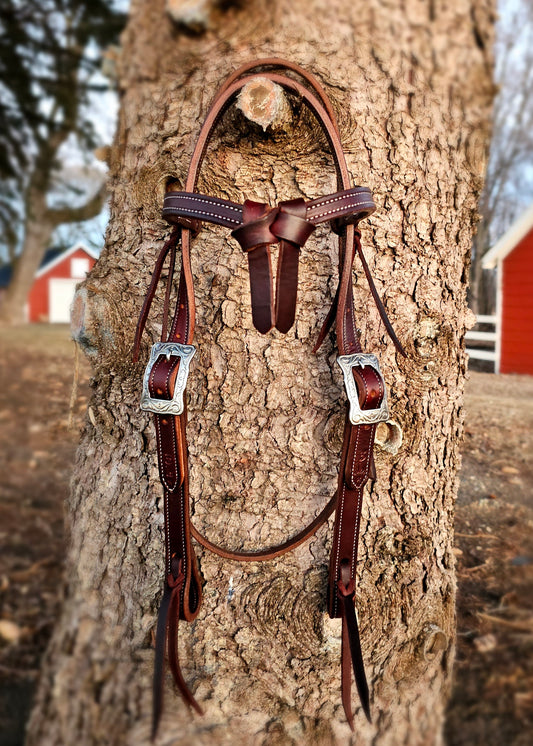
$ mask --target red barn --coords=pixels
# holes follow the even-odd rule
[[[96,254],[82,244],[76,244],[62,253],[48,252],[40,268],[36,274],[34,283],[29,294],[27,311],[28,321],[33,322],[68,323],[70,319],[70,308],[74,295],[76,287],[86,276],[95,263],[97,258]]]
[[[483,258],[483,268],[497,270],[497,301],[496,305],[498,340],[496,347],[497,358],[496,365],[496,372],[505,373],[533,374],[533,207],[532,205]]]

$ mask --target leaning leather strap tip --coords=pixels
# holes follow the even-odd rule
[[[159,611],[156,630],[155,655],[153,675],[153,698],[151,739],[153,743],[156,738],[162,711],[163,705],[164,673],[164,663],[166,644],[166,637],[167,621],[169,608],[173,592],[172,588],[165,584],[164,592]]]
[[[169,611],[169,617],[167,631],[167,648],[169,665],[173,678],[176,687],[186,705],[195,710],[199,715],[203,715],[203,710],[197,702],[184,679],[180,668],[178,649],[178,635],[180,596],[181,589],[184,581],[184,576],[181,571],[181,559],[180,562],[180,569],[178,577],[174,580],[170,579],[166,581],[175,583],[175,591],[173,595]]]
[[[353,671],[357,689],[360,701],[367,720],[371,723],[369,692],[362,655],[358,625],[354,604],[354,598],[355,592],[353,579],[347,584],[342,581],[338,581],[337,585],[338,595],[343,604],[343,625],[346,625]]]
[[[295,317],[294,315],[282,318],[278,318],[276,321],[276,329],[281,333],[285,334],[290,330],[294,323]]]

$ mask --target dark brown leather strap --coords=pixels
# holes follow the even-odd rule
[[[280,203],[278,216],[273,229],[280,240],[280,249],[277,272],[276,303],[275,315],[276,321],[276,327],[280,332],[285,333],[291,329],[295,319],[298,282],[298,273],[300,249],[316,227],[310,222],[306,220],[306,207],[303,198]]]
[[[330,562],[328,610],[331,617],[341,616],[338,602],[337,583],[341,577],[341,567],[347,562],[354,580],[356,573],[358,538],[362,498],[365,485],[371,475],[373,467],[372,454],[376,425],[370,424],[352,425],[347,416],[345,427],[343,451],[338,479],[338,494],[337,515]],[[372,367],[353,370],[357,380],[360,406],[362,411],[378,409],[383,399],[384,393],[383,380]]]
[[[197,227],[202,222],[208,222],[224,226],[237,232],[243,221],[243,205],[227,200],[198,193],[168,190],[165,195],[162,215],[169,223],[185,227],[195,218]],[[358,222],[371,214],[376,208],[370,190],[366,187],[357,186],[305,202],[306,211],[303,219],[315,226],[328,221],[335,225],[336,232],[341,232],[346,222]],[[282,236],[270,234],[268,238],[275,242]],[[340,224],[345,216],[344,225]]]
[[[181,589],[179,615],[181,619],[192,621],[199,612],[202,594],[202,580],[199,574],[191,540],[186,433],[186,411],[180,416],[154,414],[160,478],[164,488],[164,503],[166,551],[166,576],[172,575],[179,563],[179,572],[184,575],[184,581]],[[171,392],[179,367],[179,359],[160,356],[152,367],[149,379],[149,390],[153,398],[167,400],[171,398]]]
[[[259,332],[264,334],[271,330],[275,322],[273,310],[273,282],[270,251],[270,245],[278,240],[271,231],[271,226],[276,214],[265,204],[246,200],[243,206],[242,215],[243,224],[232,233],[248,256],[248,263],[253,324]]]
[[[349,724],[353,732],[354,726],[351,699],[351,668],[353,670],[359,697],[365,714],[369,722],[371,722],[369,691],[364,669],[359,633],[357,616],[354,605],[355,585],[349,566],[345,564],[341,568],[342,579],[337,582],[339,597],[343,606],[342,621],[341,664],[342,669],[341,674],[342,697],[343,705]]]
[[[237,550],[230,550],[213,543],[204,536],[191,524],[191,534],[201,545],[218,555],[227,559],[241,561],[262,561],[271,560],[286,553],[300,545],[313,536],[320,527],[324,524],[334,511],[337,503],[337,494],[336,492],[325,507],[307,527],[291,538],[281,544],[262,550],[241,551]]]
[[[168,240],[164,245],[159,255],[154,268],[150,284],[146,294],[144,300],[137,324],[133,348],[133,362],[137,362],[139,354],[141,340],[148,316],[157,288],[158,284],[165,261],[169,253],[175,248],[180,236],[180,230],[176,227],[172,232]],[[166,294],[166,303],[164,311],[165,320],[168,316],[168,299]],[[169,271],[169,285],[171,280]]]
[[[163,702],[164,664],[165,651],[167,647],[170,666],[174,681],[183,699],[200,714],[204,714],[188,688],[180,669],[177,651],[177,620],[179,616],[179,600],[185,578],[178,561],[175,567],[175,574],[169,573],[165,580],[163,597],[159,609],[156,633],[156,640],[153,685],[152,742],[155,738],[162,711]]]

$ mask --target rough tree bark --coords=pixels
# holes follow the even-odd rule
[[[78,456],[68,510],[71,537],[64,608],[48,652],[28,736],[28,745],[99,744],[146,744],[149,734],[153,628],[163,568],[161,490],[158,484],[152,423],[138,408],[142,367],[132,367],[130,353],[135,321],[153,262],[169,229],[159,216],[167,178],[183,181],[193,141],[209,101],[225,75],[246,60],[273,55],[289,57],[318,74],[335,101],[354,182],[370,186],[380,209],[363,226],[364,246],[377,283],[409,357],[402,361],[387,339],[358,266],[355,271],[358,317],[365,348],[379,355],[390,390],[393,416],[403,434],[403,446],[389,442],[377,455],[378,480],[364,504],[358,592],[362,639],[373,695],[374,725],[358,714],[356,735],[351,736],[342,712],[339,691],[340,624],[325,615],[326,571],[332,526],[293,553],[269,564],[236,564],[199,551],[206,593],[200,618],[180,634],[186,677],[206,711],[203,719],[194,716],[168,691],[161,744],[329,744],[338,743],[439,744],[453,656],[455,581],[451,538],[466,361],[461,341],[469,318],[465,303],[467,267],[486,152],[491,101],[492,0],[459,0],[453,3],[332,0],[196,4],[195,35],[184,29],[192,3],[172,3],[173,20],[162,2],[135,1],[124,37],[120,83],[123,93],[119,132],[111,156],[112,215],[104,253],[78,297],[78,336],[94,363],[94,392]],[[206,228],[194,247],[197,302],[197,353],[189,383],[191,480],[196,524],[210,536],[235,547],[254,548],[282,540],[315,514],[334,490],[340,448],[344,396],[332,337],[315,357],[310,352],[336,285],[335,241],[320,228],[308,242],[302,259],[298,317],[294,332],[263,337],[252,330],[245,258],[223,229]],[[292,100],[293,119],[281,129],[265,133],[232,108],[218,131],[200,185],[200,190],[240,201],[245,195],[263,201],[316,196],[334,189],[333,167],[324,142],[309,116]]]

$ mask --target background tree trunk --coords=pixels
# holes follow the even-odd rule
[[[34,281],[35,276],[50,245],[55,230],[60,224],[89,219],[99,214],[105,201],[105,190],[102,186],[85,204],[76,208],[50,208],[47,204],[46,188],[42,182],[47,182],[52,168],[50,164],[46,173],[46,179],[42,179],[35,185],[31,182],[26,194],[26,216],[24,230],[24,239],[21,252],[14,262],[14,273],[0,307],[0,323],[21,324],[27,322],[27,310],[28,296]]]
[[[206,32],[192,36],[176,24],[185,3],[173,3],[173,21],[162,3],[136,0],[123,41],[121,119],[111,164],[112,214],[105,251],[78,297],[78,334],[95,363],[94,394],[80,448],[68,511],[71,535],[64,609],[49,649],[29,731],[28,744],[145,744],[149,736],[153,630],[163,568],[161,499],[151,419],[138,411],[142,367],[129,363],[134,324],[155,257],[169,229],[159,216],[166,180],[173,175],[183,183],[189,155],[207,105],[224,77],[243,61],[273,55],[289,57],[320,76],[335,101],[353,180],[370,187],[380,208],[363,226],[364,247],[377,284],[410,358],[399,360],[385,334],[358,265],[355,270],[356,302],[365,350],[379,354],[390,391],[393,416],[403,430],[403,445],[397,453],[377,452],[378,479],[363,508],[358,600],[363,646],[373,693],[374,725],[358,715],[353,743],[438,744],[453,657],[455,584],[452,548],[452,524],[462,418],[467,266],[486,151],[491,100],[492,1],[468,0],[456,3],[315,1],[199,5]],[[255,548],[281,541],[317,512],[334,491],[339,460],[344,398],[332,337],[315,357],[310,353],[336,285],[336,245],[327,229],[318,229],[303,251],[298,316],[294,332],[261,336],[252,329],[245,262],[240,247],[222,230],[207,227],[194,245],[197,304],[197,353],[189,383],[191,486],[197,527],[233,547]],[[324,744],[350,741],[339,694],[340,623],[325,616],[326,573],[332,526],[286,557],[266,564],[236,564],[199,551],[206,596],[197,622],[180,628],[186,675],[207,714],[194,718],[169,690],[167,694],[161,744]],[[271,202],[298,196],[313,197],[334,190],[333,167],[323,139],[305,111],[295,103],[293,121],[283,130],[265,134],[233,108],[227,115],[210,152],[199,189],[240,201],[245,196]]]
[[[27,310],[28,296],[36,274],[48,248],[50,248],[50,242],[55,226],[47,217],[46,194],[39,189],[34,190],[30,186],[26,201],[28,213],[28,217],[25,228],[23,245],[21,255],[15,260],[13,275],[0,306],[0,322],[18,324],[25,323],[27,319]]]

